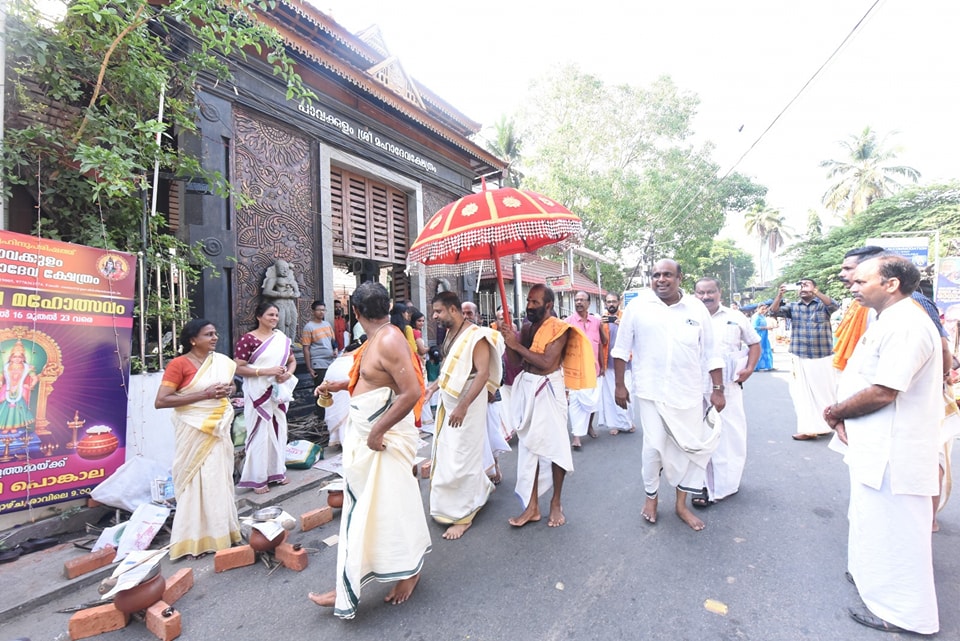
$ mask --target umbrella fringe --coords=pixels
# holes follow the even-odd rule
[[[461,274],[479,270],[478,261],[468,260],[461,262],[460,254],[478,246],[521,240],[525,238],[546,238],[557,239],[557,243],[551,243],[562,247],[577,246],[582,227],[579,221],[559,220],[533,220],[514,224],[500,228],[489,227],[463,231],[449,238],[432,239],[430,242],[419,247],[411,247],[407,256],[408,265],[425,264],[430,268],[441,267],[433,261],[443,261],[449,263],[441,266],[448,269],[440,270],[446,274],[454,273]]]

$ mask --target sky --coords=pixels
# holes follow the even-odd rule
[[[837,144],[869,126],[882,134],[895,132],[887,141],[900,152],[897,162],[920,170],[922,185],[960,177],[957,153],[960,148],[960,85],[958,81],[960,4],[957,0],[720,0],[616,1],[522,0],[492,4],[451,0],[310,0],[352,33],[377,24],[391,53],[397,55],[406,72],[469,117],[486,125],[517,110],[532,80],[570,62],[612,84],[646,85],[661,75],[669,75],[681,89],[696,93],[701,101],[693,126],[697,141],[712,141],[722,174],[732,167],[768,187],[767,204],[781,210],[797,233],[803,233],[810,208],[823,211],[820,202],[829,185],[820,160],[844,158],[844,150]],[[876,2],[867,19],[768,132],[764,132]],[[741,221],[729,221],[724,234],[745,242]]]

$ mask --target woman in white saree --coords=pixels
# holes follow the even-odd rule
[[[229,399],[234,390],[233,379],[235,364],[229,357],[215,352],[218,337],[216,327],[204,318],[187,322],[181,333],[181,349],[185,352],[167,365],[155,402],[155,408],[174,408],[172,421],[176,431],[173,479],[177,503],[172,532],[170,556],[174,559],[187,555],[197,556],[229,547],[241,539],[233,485],[233,443],[230,431],[234,415]]]
[[[277,329],[280,313],[273,303],[261,303],[256,310],[257,327],[244,335],[237,341],[234,352],[237,374],[243,377],[244,415],[247,433],[243,469],[238,487],[251,488],[259,495],[269,492],[269,483],[286,484],[285,465],[285,449],[287,441],[287,426],[286,413],[298,380],[294,376],[296,361],[289,338]]]

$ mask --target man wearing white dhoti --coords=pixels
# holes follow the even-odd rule
[[[741,312],[721,305],[722,293],[720,282],[715,278],[707,277],[699,279],[695,286],[695,296],[703,302],[711,316],[717,353],[723,360],[723,381],[726,404],[723,413],[723,426],[717,447],[712,455],[706,471],[706,485],[701,495],[692,498],[692,504],[696,507],[705,507],[738,491],[745,464],[747,448],[747,425],[743,399],[743,385],[752,374],[761,354],[760,337],[749,321]],[[711,393],[709,378],[704,378],[704,399],[708,400]]]
[[[682,270],[676,260],[664,259],[655,263],[651,279],[651,289],[644,290],[625,308],[614,349],[617,404],[626,409],[630,395],[624,379],[626,364],[632,353],[633,393],[643,433],[642,472],[646,497],[641,516],[650,523],[656,523],[661,472],[669,484],[676,487],[676,514],[696,532],[706,526],[687,506],[685,494],[699,494],[704,486],[706,465],[718,442],[720,427],[704,420],[705,411],[702,388],[704,377],[710,376],[712,388],[709,402],[719,413],[725,406],[724,387],[722,383],[722,360],[715,355],[712,323],[706,307],[693,296],[685,295],[680,289]]]
[[[568,412],[572,438],[572,447],[579,450],[582,446],[582,438],[588,435],[592,438],[596,438],[597,434],[591,423],[594,413],[600,409],[601,395],[600,380],[606,365],[605,358],[607,354],[608,340],[607,330],[600,318],[589,311],[590,302],[588,293],[579,290],[574,297],[575,312],[563,320],[584,332],[591,343],[598,382],[593,388],[568,390]]]
[[[791,436],[795,440],[812,440],[830,432],[829,427],[821,418],[821,409],[835,401],[837,373],[833,365],[833,337],[830,316],[840,307],[833,299],[819,291],[814,280],[806,278],[799,281],[799,302],[782,303],[783,297],[787,290],[787,284],[781,284],[778,292],[769,308],[770,315],[791,318],[791,334],[790,351],[792,356],[793,376],[790,387],[796,415],[796,432]]]
[[[349,381],[325,381],[314,390],[316,394],[334,393],[346,389],[351,393],[349,425],[342,440],[345,489],[338,547],[336,589],[324,594],[310,593],[309,598],[318,605],[334,608],[334,615],[347,619],[354,618],[362,586],[371,581],[397,581],[384,600],[397,605],[409,599],[419,579],[424,556],[430,549],[430,540],[417,480],[411,473],[419,441],[418,431],[414,423],[413,408],[423,395],[422,383],[416,375],[419,365],[404,336],[389,320],[390,299],[386,289],[378,283],[367,282],[356,288],[350,302],[369,339],[356,353]]]
[[[609,431],[610,435],[617,435],[622,432],[636,432],[629,411],[617,405],[615,399],[616,377],[614,366],[614,359],[611,352],[616,343],[620,321],[619,306],[619,297],[613,293],[608,293],[605,298],[606,314],[603,319],[609,340],[609,347],[606,358],[606,366],[600,379],[601,395],[597,421],[598,426],[605,426]],[[632,386],[632,374],[629,361],[625,370],[625,383],[628,389]]]
[[[594,358],[589,341],[583,333],[552,315],[555,297],[552,290],[538,283],[530,288],[527,299],[526,321],[520,333],[505,323],[502,329],[509,365],[523,369],[513,382],[510,416],[515,420],[518,437],[518,466],[516,492],[524,509],[520,515],[508,521],[512,526],[519,527],[541,519],[539,496],[553,489],[547,526],[558,527],[566,523],[561,502],[561,490],[566,473],[573,470],[571,451],[566,432],[567,420],[566,388],[573,389],[589,388],[596,385]]]
[[[426,399],[439,389],[440,401],[437,412],[430,486],[430,516],[438,522],[449,525],[442,537],[449,540],[459,539],[472,524],[473,519],[486,502],[495,486],[486,473],[485,452],[490,450],[487,434],[488,414],[488,394],[499,388],[502,372],[503,343],[501,335],[494,330],[479,327],[464,318],[459,297],[448,290],[437,295],[431,302],[434,320],[447,329],[442,349],[443,359],[439,379],[426,390]]]
[[[937,473],[939,434],[933,427],[942,417],[942,355],[938,333],[910,297],[920,280],[919,270],[907,259],[893,255],[883,255],[861,262],[854,273],[851,292],[860,303],[877,311],[878,316],[861,338],[840,377],[837,403],[826,407],[821,415],[847,446],[844,460],[849,467],[851,488],[849,512],[848,571],[866,607],[849,608],[850,616],[860,624],[886,631],[908,631],[931,635],[939,630],[938,610],[933,571],[930,518],[931,498],[939,492]]]

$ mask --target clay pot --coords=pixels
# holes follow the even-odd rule
[[[123,613],[130,614],[147,609],[162,598],[166,587],[163,575],[159,574],[131,588],[118,592],[114,596],[114,606]]]
[[[333,490],[329,490],[327,497],[327,504],[332,508],[341,508],[343,504],[343,491]]]
[[[119,439],[107,426],[96,426],[87,430],[87,434],[78,442],[76,452],[82,458],[89,460],[95,460],[105,458],[117,450],[119,445]]]
[[[272,551],[283,542],[286,532],[282,532],[273,539],[269,539],[256,528],[250,528],[249,544],[256,552],[263,552]]]

